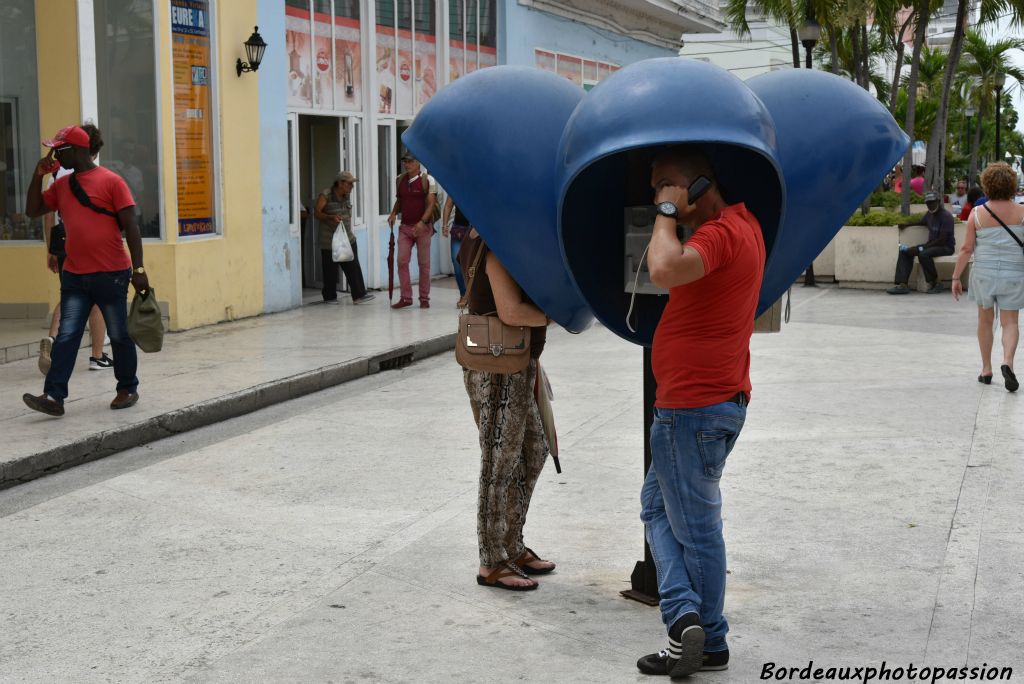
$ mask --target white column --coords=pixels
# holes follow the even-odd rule
[[[98,125],[98,110],[96,48],[94,17],[94,0],[77,0],[77,27],[79,56],[80,100],[81,116],[82,122],[91,120]]]

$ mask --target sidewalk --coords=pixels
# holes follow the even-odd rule
[[[579,336],[553,328],[542,358],[554,388],[563,474],[545,466],[534,495],[525,534],[528,545],[559,565],[535,593],[515,594],[476,585],[479,446],[460,370],[450,357],[436,356],[393,373],[382,373],[0,492],[0,682],[146,683],[443,683],[671,684],[636,673],[635,659],[667,645],[658,610],[620,597],[644,548],[640,508],[643,441],[642,352],[597,325]],[[792,321],[778,334],[756,335],[751,343],[753,402],[721,482],[728,567],[729,670],[691,676],[689,684],[749,684],[761,681],[900,682],[993,681],[993,668],[1024,669],[1024,460],[1023,394],[979,383],[973,304],[919,293],[905,296],[833,288],[793,289]],[[843,668],[844,676],[763,676],[766,668]],[[946,675],[953,668],[985,666],[986,678]],[[869,678],[844,669],[883,667],[897,675]]]
[[[451,278],[434,282],[430,310],[413,307],[396,312],[389,309],[386,292],[378,292],[375,300],[355,307],[343,292],[338,307],[316,303],[293,310],[168,334],[160,354],[139,354],[140,402],[129,410],[111,411],[108,406],[116,391],[113,371],[88,371],[88,347],[80,351],[63,418],[54,418],[30,411],[21,400],[22,393],[41,394],[43,382],[35,357],[0,365],[0,434],[4,435],[5,448],[0,455],[0,489],[68,467],[287,400],[453,348],[458,293]]]

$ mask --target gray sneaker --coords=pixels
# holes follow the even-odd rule
[[[938,294],[942,293],[945,289],[941,281],[937,281],[932,284],[926,292],[926,294]]]
[[[911,292],[907,284],[900,283],[886,290],[887,293],[891,295],[896,295],[907,294]]]
[[[371,293],[368,293],[363,296],[359,298],[354,300],[353,303],[357,305],[365,303],[375,299],[375,295]]]

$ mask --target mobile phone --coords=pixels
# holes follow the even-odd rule
[[[702,197],[711,187],[711,182],[706,176],[700,175],[690,185],[688,188],[688,204],[692,205]]]

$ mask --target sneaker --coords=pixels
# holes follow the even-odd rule
[[[421,301],[420,303],[420,307],[421,309],[425,309],[430,308],[430,303],[427,301]]]
[[[324,300],[323,304],[330,305],[338,305],[340,304],[339,299],[336,298],[332,299]]]
[[[392,309],[399,309],[408,307],[412,305],[412,300],[400,300],[391,306]]]
[[[128,408],[136,404],[139,398],[139,394],[136,392],[124,390],[118,390],[116,396],[110,405],[110,408],[115,410]]]
[[[52,398],[45,394],[35,396],[27,393],[23,395],[23,400],[26,405],[33,410],[53,416],[64,416],[64,408],[63,403]]]
[[[54,339],[48,336],[40,340],[39,350],[38,367],[41,373],[44,375],[48,374],[51,364],[51,352]]]
[[[371,293],[368,293],[363,296],[359,298],[354,300],[353,303],[357,305],[365,303],[375,299],[375,295]]]
[[[90,357],[89,360],[89,370],[103,370],[112,368],[113,364],[112,359],[104,352],[100,358]]]
[[[668,650],[663,650],[658,653],[643,656],[637,662],[637,667],[642,674],[668,676]],[[728,649],[718,652],[703,652],[700,671],[722,671],[728,669],[729,651]]]
[[[694,612],[688,612],[681,617],[669,628],[669,644],[666,665],[669,675],[674,678],[687,676],[699,671],[703,661],[702,657],[705,638],[705,634],[698,614]]]
[[[891,295],[897,295],[908,294],[910,290],[907,284],[902,283],[894,286],[886,290],[887,293]]]
[[[926,289],[926,294],[938,294],[944,292],[944,287],[941,281],[937,281],[931,285],[927,291]]]

